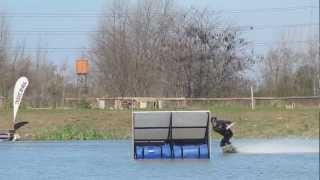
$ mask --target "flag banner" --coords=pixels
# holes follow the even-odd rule
[[[28,79],[25,77],[20,77],[17,81],[14,88],[13,105],[13,123],[15,124],[17,112],[19,108],[23,95],[29,83]]]

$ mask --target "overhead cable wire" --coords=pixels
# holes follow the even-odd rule
[[[119,17],[120,16],[130,16],[138,14],[133,12],[123,13],[116,13],[109,12],[107,11],[106,13],[84,12],[72,12],[74,13],[66,12],[52,13],[42,12],[38,12],[10,13],[0,13],[0,16],[10,18],[89,18],[104,17],[108,17],[112,18],[115,16]],[[246,9],[240,9],[230,10],[224,9],[218,10],[220,9],[208,11],[208,14],[225,13],[237,14],[246,13],[251,13],[280,12],[297,11],[302,10],[319,9],[319,7],[317,6],[296,6],[292,7],[276,7],[268,8]],[[163,13],[158,12],[154,12],[149,15],[156,16],[163,16]]]

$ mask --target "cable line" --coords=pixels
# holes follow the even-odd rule
[[[136,15],[138,14],[134,12],[123,13],[111,12],[101,13],[85,12],[87,13],[82,12],[76,13],[63,12],[59,13],[50,13],[30,12],[27,12],[23,13],[0,13],[0,17],[1,16],[9,18],[88,18],[107,17],[112,18],[116,16],[116,17],[120,17],[122,16],[124,17]],[[246,13],[251,13],[280,12],[297,11],[302,10],[319,9],[319,6],[296,6],[294,7],[283,7],[281,8],[277,7],[269,8],[247,9],[228,10],[226,9],[218,10],[214,10],[208,11],[208,14],[225,13],[237,14]],[[157,12],[153,12],[149,15],[156,16],[163,16],[163,13]],[[184,14],[182,13],[177,13],[180,14]]]

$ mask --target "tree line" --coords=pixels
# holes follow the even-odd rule
[[[99,21],[97,32],[91,39],[91,48],[88,52],[91,68],[89,78],[89,91],[86,97],[117,96],[190,97],[215,97],[248,96],[250,87],[254,85],[257,94],[261,96],[302,96],[319,95],[320,64],[319,57],[319,43],[318,39],[312,39],[302,48],[296,48],[285,41],[275,47],[268,50],[265,56],[261,60],[259,69],[263,77],[255,82],[246,72],[254,67],[258,61],[252,53],[252,47],[247,39],[243,37],[241,30],[236,25],[226,22],[219,15],[204,9],[184,9],[178,6],[171,0],[152,1],[148,0],[139,0],[131,4],[126,1],[114,1]],[[10,37],[10,29],[4,17],[0,17],[0,96],[11,97],[14,82],[21,75],[27,76],[31,82],[26,96],[34,107],[62,105],[64,97],[78,97],[79,95],[75,77],[68,75],[73,71],[73,67],[67,67],[67,63],[58,65],[52,63],[48,60],[47,53],[40,50],[41,44],[39,42],[39,51],[32,55],[26,52],[23,43],[14,51],[10,51],[7,47],[13,43]]]
[[[288,42],[284,41],[274,48],[270,49],[267,53],[263,62],[263,77],[261,86],[259,89],[259,94],[269,96],[315,96],[320,95],[320,71],[319,48],[319,41],[317,36],[315,39],[311,39],[307,42],[303,48],[295,48],[291,46]]]
[[[247,42],[236,27],[225,24],[211,13],[205,10],[192,9],[185,12],[174,7],[173,1],[141,1],[135,6],[126,6],[124,1],[115,1],[110,11],[108,18],[102,20],[99,28],[99,32],[93,40],[93,59],[98,71],[98,84],[104,86],[103,92],[107,92],[111,96],[154,96],[177,97],[200,97],[223,96],[242,93],[248,84],[242,73],[246,69],[252,65],[253,60],[247,49]]]
[[[42,51],[40,47],[41,43],[39,41],[39,48],[35,54],[30,54],[26,51],[24,43],[17,44],[15,50],[10,50],[8,47],[12,45],[12,39],[10,39],[10,29],[5,18],[0,16],[0,97],[5,97],[9,107],[11,106],[14,85],[17,79],[21,76],[26,76],[31,81],[26,94],[26,98],[29,104],[35,107],[52,106],[54,107],[61,104],[63,97],[72,96],[76,90],[74,85],[72,84],[72,80],[66,74],[67,69],[66,64],[56,65],[49,61],[47,56],[47,52]]]

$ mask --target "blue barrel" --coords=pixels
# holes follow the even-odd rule
[[[147,159],[152,159],[161,158],[161,147],[159,146],[145,146],[144,149],[144,158]]]
[[[162,145],[162,158],[171,158],[171,149],[169,144],[164,144],[166,145]]]
[[[134,158],[138,159],[142,159],[143,157],[143,146],[136,146],[135,149],[135,154],[136,152],[135,156],[137,156]]]
[[[167,158],[171,158],[171,149],[169,144],[164,144],[166,145],[156,146],[136,146],[136,158],[139,159],[152,159]]]
[[[209,151],[208,149],[208,145],[204,144],[200,144],[202,145],[174,145],[173,148],[173,158],[178,159],[184,158],[188,159],[207,158],[208,158]],[[172,156],[171,152],[171,148],[169,144],[163,144],[165,145],[157,146],[136,146],[136,158],[139,159],[154,159],[165,158],[163,159],[171,158]]]
[[[208,145],[207,144],[203,144],[201,145],[200,146],[200,158],[202,158],[207,159],[209,156],[209,152]]]
[[[192,159],[199,158],[199,146],[197,145],[187,145],[183,146],[183,158],[190,158]]]
[[[178,158],[176,159],[182,158],[191,159],[204,158],[208,158],[209,151],[208,150],[208,146],[205,144],[201,144],[203,145],[183,145],[185,146],[174,145],[173,148],[174,158]]]
[[[183,148],[182,150],[183,147],[182,146],[174,145],[173,148],[173,154],[174,158],[178,158],[176,159],[182,158],[182,152]]]

